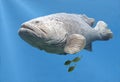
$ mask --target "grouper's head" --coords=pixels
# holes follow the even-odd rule
[[[40,49],[46,49],[47,46],[47,48],[51,47],[51,45],[55,44],[59,44],[59,43],[64,41],[65,39],[65,34],[66,34],[62,28],[61,29],[59,28],[60,24],[57,24],[56,21],[52,20],[54,21],[48,20],[44,18],[38,17],[40,18],[36,18],[26,22],[22,24],[20,30],[19,28],[19,33],[20,37],[28,43],[35,47],[36,47]]]

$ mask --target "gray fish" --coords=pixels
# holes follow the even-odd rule
[[[21,28],[19,29],[19,33],[20,37],[28,43],[37,48],[41,50],[45,50],[46,52],[58,54],[64,54],[62,55],[70,54],[74,54],[82,50],[82,49],[86,49],[87,50],[92,51],[92,42],[98,40],[108,40],[113,37],[111,36],[113,35],[110,29],[108,29],[107,24],[103,21],[98,21],[95,27],[93,29],[92,27],[95,21],[93,18],[89,18],[85,15],[77,14],[59,13],[55,13],[57,14],[52,14],[47,16],[39,17],[28,21],[22,24]]]

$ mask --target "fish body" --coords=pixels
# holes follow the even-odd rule
[[[84,48],[90,51],[92,50],[92,45],[91,45],[93,41],[100,40],[108,40],[113,37],[111,36],[113,35],[110,29],[107,28],[107,24],[106,23],[102,21],[98,21],[98,22],[94,28],[92,27],[95,21],[93,18],[90,18],[85,15],[77,14],[59,13],[55,13],[57,14],[52,14],[47,16],[39,17],[28,21],[22,24],[21,28],[19,29],[19,33],[20,37],[28,43],[35,47],[39,48],[41,50],[45,50],[46,52],[58,54],[74,54],[78,52]]]

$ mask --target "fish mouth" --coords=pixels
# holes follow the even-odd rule
[[[47,32],[43,29],[41,27],[41,29],[34,26],[35,25],[23,24],[19,30],[18,33],[21,38],[30,44],[34,46],[37,46],[41,44],[47,44],[44,42],[48,40],[46,38]]]
[[[22,27],[20,28],[24,29],[34,31],[30,26],[26,25],[22,25]]]
[[[37,27],[31,25],[25,24],[23,24],[19,30],[18,33],[21,38],[33,46],[37,46],[45,42],[45,36],[44,38],[45,31],[37,28]]]
[[[47,32],[43,29],[42,28],[38,29],[37,28],[35,29],[36,28],[31,26],[31,25],[24,24],[21,26],[21,30],[23,30],[33,33],[37,35],[36,33],[36,29],[39,30],[40,33],[38,34],[41,35],[39,34],[43,35],[47,35]]]
[[[33,26],[28,25],[24,25],[26,24],[22,25],[18,32],[18,33],[21,38],[29,43],[37,42],[39,38],[37,33],[36,32],[34,28],[31,27]]]
[[[37,36],[35,29],[35,28],[30,25],[26,24],[23,24],[19,30],[19,35],[24,35],[22,34],[29,35],[29,34],[32,35]]]

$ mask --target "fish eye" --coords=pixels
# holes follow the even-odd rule
[[[39,21],[35,21],[35,23],[39,23]]]

